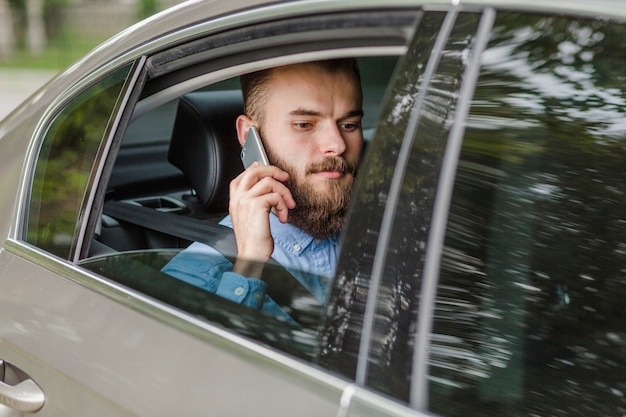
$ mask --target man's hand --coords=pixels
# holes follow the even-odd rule
[[[270,232],[269,215],[270,211],[274,212],[282,223],[286,223],[288,218],[288,210],[294,208],[296,204],[289,189],[282,183],[288,179],[288,173],[274,166],[261,166],[256,162],[230,183],[230,194],[229,211],[231,216],[237,244],[237,260],[232,271],[247,276],[253,276],[258,275],[249,271],[252,261],[263,262],[269,260],[274,248],[274,243]]]

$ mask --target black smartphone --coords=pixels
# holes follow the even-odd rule
[[[248,131],[246,140],[241,151],[241,158],[244,168],[248,168],[252,163],[257,162],[261,165],[269,165],[269,161],[263,146],[260,136],[256,127],[255,126],[251,126]]]

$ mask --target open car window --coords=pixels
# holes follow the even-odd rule
[[[243,171],[235,126],[235,119],[244,112],[238,76],[248,72],[285,64],[344,57],[356,57],[359,66],[364,96],[363,130],[366,143],[373,137],[385,95],[399,61],[403,57],[416,14],[392,12],[383,19],[366,13],[358,16],[308,20],[297,35],[289,34],[294,26],[280,23],[272,25],[275,36],[259,49],[259,40],[268,36],[267,27],[251,30],[257,40],[234,45],[225,34],[219,41],[229,54],[214,46],[212,37],[178,48],[188,55],[163,52],[147,58],[145,81],[124,131],[120,131],[108,162],[110,175],[102,182],[97,223],[87,256],[79,262],[81,266],[185,312],[312,362],[317,360],[332,275],[321,276],[296,268],[285,269],[273,260],[263,267],[262,281],[273,307],[266,312],[267,303],[258,304],[256,284],[243,283],[226,288],[213,277],[230,271],[236,251],[232,229],[220,223],[228,213],[229,182]],[[233,57],[234,46],[243,50]],[[247,49],[252,43],[256,46],[250,55]],[[249,307],[263,304],[263,311]],[[325,27],[329,32],[320,31],[316,24]],[[293,46],[284,49],[285,42],[293,42]],[[375,25],[385,30],[373,32]],[[348,25],[345,18],[353,19]]]
[[[222,272],[229,270],[236,253],[236,248],[231,229],[218,224],[228,213],[228,189],[230,181],[243,170],[235,127],[235,119],[244,112],[238,76],[188,92],[132,119],[120,146],[107,188],[101,223],[99,227],[88,258],[80,262],[82,266],[185,311],[312,361],[318,356],[319,334],[323,325],[328,288],[333,276],[314,276],[306,271],[285,269],[273,261],[264,266],[262,279],[267,285],[267,293],[281,311],[278,316],[254,310],[226,300],[219,296],[223,289],[218,289],[209,266]],[[379,109],[399,56],[359,57],[365,104],[364,136],[366,140],[374,132]],[[232,294],[244,296],[255,289],[240,285],[230,289]],[[215,252],[183,250],[200,243],[216,248]]]

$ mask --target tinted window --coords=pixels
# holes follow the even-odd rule
[[[35,168],[28,213],[27,241],[61,257],[69,257],[79,216],[95,157],[126,77],[130,70],[126,67],[88,88],[69,103],[56,117],[48,129],[40,150]]]
[[[498,15],[473,101],[454,190],[436,306],[431,357],[431,409],[448,416],[522,416],[538,415],[622,416],[626,411],[626,302],[626,234],[624,185],[626,181],[626,115],[624,26],[603,21],[511,14]]]

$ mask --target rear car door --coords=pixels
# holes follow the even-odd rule
[[[102,224],[102,203],[112,189],[107,189],[127,126],[136,114],[151,110],[157,101],[182,95],[198,87],[238,75],[246,65],[264,60],[280,63],[285,59],[324,58],[356,53],[366,57],[405,51],[404,42],[418,12],[398,9],[381,19],[381,13],[331,13],[263,25],[263,13],[251,21],[258,25],[251,40],[244,36],[246,28],[188,43],[190,59],[177,60],[177,46],[149,57],[139,56],[127,64],[118,64],[78,83],[45,117],[33,144],[14,231],[0,254],[0,316],[3,402],[17,414],[36,411],[43,416],[102,415],[292,415],[335,416],[342,407],[342,397],[354,377],[317,363],[318,340],[300,329],[283,330],[282,326],[177,281],[164,278],[157,268],[145,269],[142,256],[158,258],[161,252],[148,250],[135,253],[93,255],[90,251]],[[35,394],[34,404],[19,407],[14,400],[26,386]],[[289,28],[299,31],[294,41]],[[231,74],[233,58],[239,67]],[[268,48],[258,52],[268,38]],[[311,42],[307,35],[320,35]],[[277,27],[284,31],[275,37]],[[293,50],[284,45],[296,44]]]

